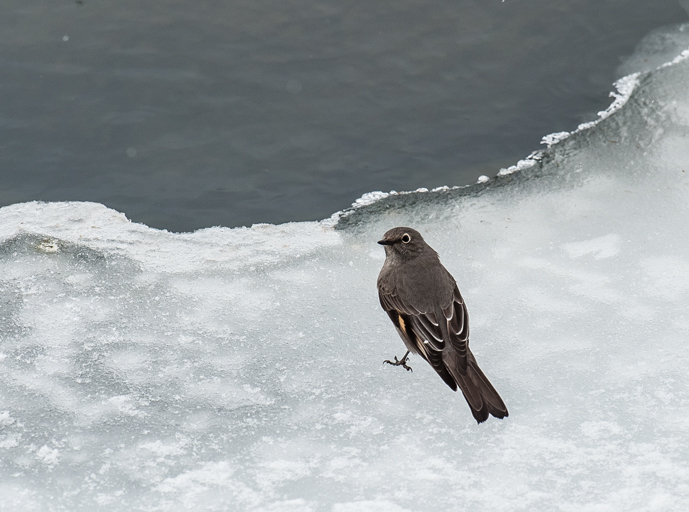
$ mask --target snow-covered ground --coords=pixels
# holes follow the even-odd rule
[[[178,235],[131,223],[121,214],[94,203],[29,203],[0,208],[0,511],[164,510],[367,511],[689,511],[689,52],[670,51],[674,63],[645,73],[643,52],[628,62],[626,71],[643,73],[624,82],[613,113],[571,135],[546,138],[550,146],[514,171],[468,189],[369,196],[354,209],[323,222],[234,229],[214,228]],[[404,347],[378,303],[375,282],[385,254],[375,242],[388,228],[405,224],[420,230],[456,278],[470,309],[473,353],[509,407],[509,418],[476,425],[462,397],[451,391],[423,360],[412,358],[413,373],[381,364],[384,359],[403,354]],[[689,27],[670,30],[676,49]],[[650,57],[658,46],[640,47]]]

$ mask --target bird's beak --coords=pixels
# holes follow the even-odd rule
[[[394,243],[393,241],[386,239],[381,239],[383,240],[379,240],[377,243],[381,245],[393,245]]]

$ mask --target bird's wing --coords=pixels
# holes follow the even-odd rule
[[[421,311],[401,300],[394,291],[379,290],[379,297],[382,306],[389,316],[408,349],[422,356],[451,388],[456,391],[457,387],[455,381],[447,370],[443,360],[442,352],[446,345],[437,315],[429,311]],[[446,320],[449,326],[450,321]]]
[[[447,323],[447,328],[449,341],[457,354],[460,367],[466,371],[469,350],[468,346],[469,340],[469,321],[467,308],[457,286],[455,284],[451,303],[449,304],[447,308],[443,308],[443,315]]]
[[[468,311],[458,288],[455,283],[451,300],[446,307],[441,308],[443,318],[438,318],[439,316],[436,312],[424,310],[414,306],[405,301],[393,290],[379,289],[379,297],[381,305],[388,314],[394,312],[396,316],[410,317],[404,320],[406,326],[410,327],[416,335],[437,351],[442,351],[449,341],[462,358],[467,358],[469,332]],[[393,323],[397,326],[399,322],[393,319]],[[439,325],[441,321],[445,322],[444,326]]]
[[[489,414],[499,418],[508,416],[507,408],[498,393],[482,372],[469,348],[469,323],[467,309],[459,290],[455,284],[450,302],[438,312],[422,311],[406,303],[394,291],[379,286],[380,301],[409,350],[419,354],[427,360],[447,385],[455,391],[460,388],[472,411],[474,418],[480,423],[486,420]]]

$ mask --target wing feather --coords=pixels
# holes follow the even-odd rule
[[[381,305],[391,319],[404,343],[409,350],[422,356],[434,369],[450,388],[456,391],[457,387],[454,379],[443,362],[442,352],[446,345],[445,335],[448,331],[439,325],[438,316],[432,311],[425,312],[403,302],[398,295],[391,291],[379,288],[379,297]]]

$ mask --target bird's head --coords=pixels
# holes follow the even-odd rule
[[[419,232],[409,227],[397,227],[385,232],[383,238],[377,242],[385,247],[386,256],[391,257],[397,256],[403,259],[410,259],[423,252],[427,245]]]

